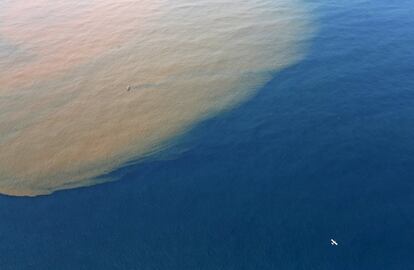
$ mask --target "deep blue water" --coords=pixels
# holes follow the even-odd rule
[[[305,60],[277,74],[254,98],[234,109],[200,124],[176,142],[168,158],[147,160],[112,173],[121,177],[120,181],[32,198],[0,197],[0,269],[170,269],[414,269],[414,2],[406,0],[348,1],[309,0],[318,29]],[[338,247],[330,246],[330,237],[340,242]]]

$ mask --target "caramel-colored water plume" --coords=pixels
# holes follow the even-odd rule
[[[151,153],[172,137],[180,134],[196,122],[237,104],[270,79],[271,74],[297,61],[301,57],[304,43],[311,33],[306,11],[295,0],[222,0],[202,1],[98,0],[90,1],[68,0],[15,0],[3,2],[0,17],[0,55],[7,55],[0,58],[0,193],[31,196],[50,193],[57,190],[95,184],[96,177],[112,170],[131,159]]]

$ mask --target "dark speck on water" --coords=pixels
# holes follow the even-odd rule
[[[155,89],[159,88],[162,84],[147,83],[145,84],[129,85],[127,87],[127,91],[138,90],[147,89],[151,88]]]

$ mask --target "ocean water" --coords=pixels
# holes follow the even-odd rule
[[[302,3],[311,14],[314,30],[305,53],[294,63],[272,74],[272,78],[241,103],[204,119],[169,142],[169,147],[146,159],[128,163],[102,176],[119,180],[94,186],[56,192],[51,195],[34,197],[18,197],[0,196],[0,269],[276,269],[414,269],[414,165],[414,82],[413,78],[414,68],[414,5],[412,1],[315,0]],[[336,239],[340,246],[330,246],[330,238]]]
[[[251,1],[215,0],[197,2],[184,0],[174,2],[162,0],[150,1],[133,1],[97,0],[88,2],[76,0],[35,0],[28,3],[24,0],[7,1],[0,13],[0,33],[6,57],[2,57],[0,75],[0,194],[36,196],[58,190],[94,184],[115,179],[95,178],[109,172],[131,160],[149,155],[166,147],[171,139],[184,133],[195,124],[242,102],[272,78],[272,74],[299,61],[305,53],[307,42],[311,36],[314,28],[307,9],[300,0]]]

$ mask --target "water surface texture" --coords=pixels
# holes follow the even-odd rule
[[[254,269],[343,270],[414,270],[414,50],[414,4],[412,0],[347,0],[310,0],[302,2],[316,27],[305,54],[293,64],[272,74],[271,79],[247,99],[196,124],[168,142],[169,147],[139,162],[123,164],[101,178],[121,179],[93,186],[59,191],[47,196],[26,197],[0,196],[0,270],[80,269],[121,270],[139,269],[182,270],[250,270]],[[27,61],[22,49],[2,39],[2,55],[13,51],[22,53],[18,61]],[[329,241],[333,237],[340,245],[333,247]],[[265,3],[278,5],[278,0]],[[145,89],[153,86],[140,84]]]
[[[311,33],[311,24],[305,9],[298,1],[229,1],[216,0],[210,1],[124,1],[104,0],[86,1],[65,0],[53,1],[41,0],[29,1],[18,0],[3,2],[0,14],[0,33],[3,55],[0,64],[0,193],[16,195],[32,195],[45,194],[60,189],[93,184],[95,176],[105,173],[130,160],[152,152],[162,147],[166,140],[183,132],[194,123],[240,102],[270,79],[273,73],[298,61],[303,55],[304,43]]]
[[[70,0],[50,1],[19,1],[6,1],[1,11],[0,33],[6,57],[2,57],[0,77],[0,192],[15,195],[35,195],[48,193],[60,189],[92,184],[94,177],[109,171],[126,162],[160,148],[165,141],[189,128],[191,124],[238,103],[271,78],[271,74],[299,60],[303,53],[302,44],[310,34],[310,24],[305,11],[296,1],[158,1],[115,1],[111,0],[81,1]]]

